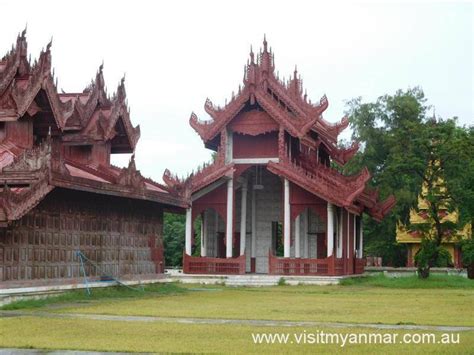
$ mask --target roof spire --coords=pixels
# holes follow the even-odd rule
[[[294,80],[297,80],[297,65],[295,65],[294,74]]]
[[[53,36],[51,36],[51,38],[48,44],[47,43],[46,51],[49,52],[52,45],[53,40]]]
[[[254,64],[254,55],[252,45],[250,47],[250,54],[251,64]]]
[[[263,51],[266,52],[267,52],[267,47],[266,34],[264,34],[263,47]]]

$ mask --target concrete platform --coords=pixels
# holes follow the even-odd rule
[[[211,275],[187,274],[178,273],[168,276],[171,280],[188,284],[218,284],[235,287],[256,287],[275,286],[282,282],[288,285],[334,285],[339,284],[340,280],[350,277],[360,277],[360,275],[342,276],[302,276],[280,275],[251,274],[241,275],[221,275],[217,276]]]

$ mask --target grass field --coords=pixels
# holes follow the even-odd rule
[[[151,352],[235,352],[244,353],[267,352],[312,352],[337,353],[348,349],[355,353],[364,353],[375,350],[379,353],[471,353],[474,348],[474,331],[459,331],[460,344],[450,345],[431,344],[427,345],[399,344],[391,345],[346,345],[344,349],[340,345],[292,344],[254,344],[251,334],[261,332],[289,334],[307,334],[321,331],[345,334],[351,333],[406,334],[420,334],[428,331],[366,329],[361,323],[412,325],[474,326],[474,283],[470,280],[448,276],[436,277],[427,282],[413,278],[389,279],[381,276],[348,281],[339,286],[281,286],[261,288],[229,288],[221,286],[162,284],[147,286],[144,292],[127,289],[95,289],[91,298],[82,291],[72,292],[49,300],[24,301],[9,305],[2,309],[21,310],[28,315],[21,317],[5,317],[0,320],[0,347]],[[239,324],[184,324],[173,321],[159,322],[105,320],[74,318],[49,318],[48,314],[56,316],[75,314],[88,316],[95,315],[150,316],[177,318],[237,319],[243,321]],[[353,323],[352,327],[323,326],[316,328],[312,326],[255,326],[244,320],[305,321],[339,323]],[[440,331],[429,331],[439,337]]]

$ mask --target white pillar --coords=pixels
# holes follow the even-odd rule
[[[341,208],[339,209],[338,220],[338,241],[337,254],[337,258],[342,258],[343,240],[343,209]]]
[[[295,258],[299,258],[301,257],[300,248],[300,215],[298,215],[295,220]]]
[[[290,197],[289,186],[289,182],[285,177],[284,182],[284,257],[286,258],[290,257],[290,242],[291,224],[290,215],[291,217],[290,210]]]
[[[206,211],[204,211],[202,215],[201,224],[201,255],[202,257],[206,257],[207,255],[207,224]]]
[[[251,209],[252,209],[251,214],[252,212],[251,219],[251,239],[252,237],[251,243],[252,241],[251,250],[251,257],[254,258],[256,257],[256,249],[257,245],[256,240],[256,192],[253,188],[252,191],[252,199],[251,204],[252,202]]]
[[[213,245],[213,255],[211,256],[216,257],[218,254],[218,248],[219,240],[218,242],[219,232],[219,215],[217,211],[218,210],[214,210],[215,216],[215,231]]]
[[[233,226],[233,177],[227,181],[227,202],[226,225],[226,258],[232,258]]]
[[[360,220],[359,227],[359,258],[363,258],[363,229],[362,218],[362,214],[359,219]]]
[[[303,254],[305,258],[308,258],[309,256],[309,247],[308,228],[308,216],[309,210],[307,209],[305,209],[303,216],[303,227],[304,247],[304,252]]]
[[[357,224],[356,226],[357,218],[356,214],[352,215],[354,216],[353,227],[354,225],[353,232],[353,250],[352,252],[355,258],[355,255],[357,247],[356,243],[357,239],[356,240],[357,234],[357,229],[356,231]]]
[[[332,256],[333,252],[334,230],[334,206],[330,203],[328,201],[327,206],[327,257],[328,257]]]
[[[192,254],[192,209],[190,206],[186,211],[186,218],[185,239],[185,251],[187,255],[191,256]]]
[[[347,258],[348,260],[350,253],[350,237],[349,239],[350,231],[350,212],[348,211],[346,211],[347,215],[347,233],[346,240],[347,238],[346,252],[347,250],[345,258]]]
[[[242,185],[242,189],[241,194],[242,192],[241,201],[241,211],[240,232],[240,255],[244,255],[245,253],[246,239],[246,231],[247,209],[247,181],[245,180]]]

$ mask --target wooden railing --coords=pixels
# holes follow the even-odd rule
[[[246,263],[245,255],[234,258],[223,258],[201,257],[196,257],[190,256],[184,253],[183,258],[183,272],[189,274],[244,274]]]
[[[354,273],[356,274],[360,274],[364,273],[364,269],[366,264],[366,259],[364,258],[356,258],[355,261],[355,268]]]
[[[288,258],[276,257],[269,251],[269,274],[280,275],[302,275],[325,276],[343,275],[343,263],[342,259],[337,259],[333,256],[324,259],[302,258]]]

